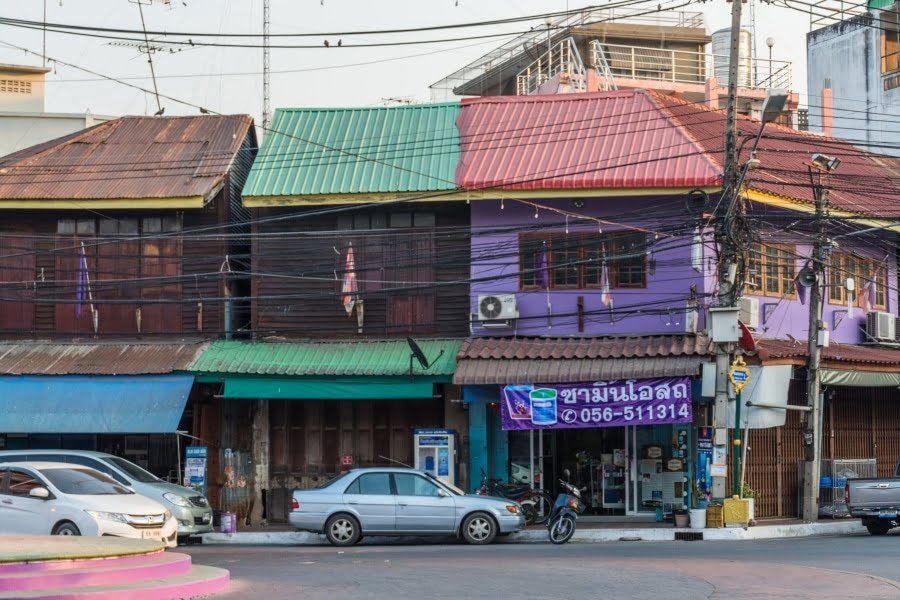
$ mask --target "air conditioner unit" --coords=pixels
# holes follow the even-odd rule
[[[885,312],[875,311],[867,314],[866,325],[866,334],[870,340],[893,342],[895,341],[895,332],[896,321],[893,314]]]
[[[759,299],[751,297],[743,297],[739,299],[739,321],[744,324],[747,328],[756,330],[759,326],[759,318],[760,314]]]
[[[507,327],[511,326],[510,320],[518,318],[518,313],[516,309],[516,298],[515,294],[498,294],[496,295],[480,295],[477,297],[478,303],[478,316],[480,324],[484,327]]]
[[[895,321],[895,340],[894,338],[895,343],[900,343],[900,317],[897,317]]]

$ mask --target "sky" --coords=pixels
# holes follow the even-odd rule
[[[466,31],[454,30],[408,34],[404,36],[367,35],[344,39],[340,35],[293,38],[291,43],[311,44],[313,49],[271,49],[271,107],[375,106],[398,100],[430,101],[428,86],[533,25],[519,23]],[[541,0],[271,0],[272,33],[313,33],[419,27],[534,15],[609,3]],[[258,48],[192,48],[172,52],[162,49],[153,55],[159,93],[222,113],[249,113],[259,122],[262,111],[262,50]],[[108,116],[152,114],[158,109],[153,95],[58,64],[47,77],[46,110],[53,112],[89,113]],[[171,0],[171,5],[157,0],[142,7],[148,30],[224,33],[262,33],[262,0]],[[112,45],[108,39],[47,33],[47,56],[149,89],[153,87],[146,55],[132,47]],[[142,28],[137,0],[24,0],[0,4],[0,17],[40,21],[46,5],[47,21],[98,27]],[[809,16],[787,8],[755,2],[758,57],[767,59],[766,37],[774,37],[773,59],[793,61],[793,90],[801,93],[801,105],[806,105],[805,35],[809,28]],[[42,32],[0,25],[0,63],[41,65]],[[708,33],[730,26],[731,4],[721,0],[691,3],[680,10],[705,13]],[[439,44],[367,48],[346,47],[352,43],[467,37]],[[196,114],[198,109],[162,99],[167,114]],[[470,39],[474,36],[508,32],[508,37]],[[2,44],[10,44],[32,50],[32,55]],[[338,38],[347,44],[337,48]],[[657,0],[644,3],[656,7]],[[543,27],[543,19],[532,23]]]

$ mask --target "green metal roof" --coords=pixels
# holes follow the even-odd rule
[[[219,341],[211,343],[190,369],[191,372],[270,375],[311,376],[408,376],[411,351],[405,339],[386,341],[280,342],[257,342]],[[456,358],[462,339],[422,339],[416,341],[428,360],[435,363],[427,370],[423,370],[417,361],[413,359],[413,375],[428,376],[452,375],[456,366]]]
[[[868,0],[867,5],[868,10],[874,10],[887,8],[894,4],[895,0]]]
[[[340,108],[276,109],[271,130],[266,135],[243,191],[244,197],[312,195],[455,190],[455,174],[460,152],[460,142],[456,122],[460,109],[459,102],[446,103],[373,108]]]

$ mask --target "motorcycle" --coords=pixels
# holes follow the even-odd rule
[[[549,538],[552,544],[563,544],[569,541],[575,532],[577,516],[587,508],[581,499],[581,490],[566,480],[560,479],[559,482],[562,488],[553,506],[547,523]],[[568,471],[564,470],[564,475],[568,480]]]
[[[515,501],[521,505],[527,525],[538,523],[543,523],[549,518],[551,511],[552,499],[546,491],[532,488],[527,484],[516,485],[503,483],[498,479],[488,479],[483,469],[481,484],[476,493],[480,495],[507,498]]]

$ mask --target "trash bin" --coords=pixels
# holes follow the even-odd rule
[[[689,513],[690,521],[690,529],[702,529],[706,527],[707,511],[705,508],[698,508],[694,509],[690,509]]]
[[[222,512],[220,517],[221,525],[221,529],[220,527],[222,533],[236,533],[236,521],[235,514],[230,512]]]
[[[724,528],[723,511],[723,505],[719,504],[709,504],[707,507],[707,528]]]

